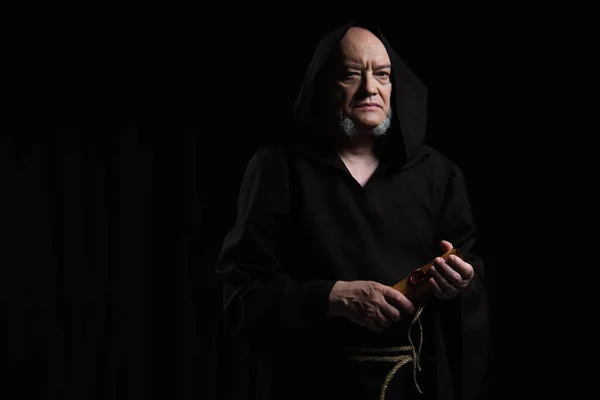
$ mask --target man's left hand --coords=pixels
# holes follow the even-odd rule
[[[433,293],[438,299],[449,300],[455,297],[467,287],[474,275],[474,271],[472,265],[464,261],[457,256],[451,254],[446,262],[440,257],[434,258],[434,266],[429,271],[432,276],[429,280]],[[442,251],[445,252],[453,248],[452,244],[442,239],[441,246]]]

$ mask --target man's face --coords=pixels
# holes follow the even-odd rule
[[[340,43],[340,57],[335,74],[332,97],[333,105],[341,114],[342,119],[349,118],[359,130],[372,130],[386,122],[386,117],[389,117],[392,88],[391,77],[391,62],[383,43],[371,32],[363,28],[351,27]]]

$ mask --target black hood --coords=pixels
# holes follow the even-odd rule
[[[412,157],[424,142],[426,133],[427,111],[427,88],[409,68],[392,47],[382,33],[381,28],[377,21],[365,19],[355,19],[323,36],[317,46],[304,78],[299,95],[293,107],[293,117],[296,135],[308,137],[318,134],[316,127],[313,97],[315,81],[319,73],[336,50],[338,45],[350,27],[359,26],[368,29],[382,41],[389,55],[392,65],[392,106],[394,113],[392,124],[388,133],[381,139],[386,141],[387,153],[392,152],[390,161],[403,164]]]

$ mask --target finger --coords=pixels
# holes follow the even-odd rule
[[[451,296],[455,295],[458,290],[439,272],[433,266],[429,271],[438,287],[439,287],[441,291]]]
[[[445,240],[441,240],[440,244],[440,248],[444,253],[452,249],[453,247],[453,246],[450,242]]]
[[[383,328],[372,319],[358,319],[352,321],[356,323],[356,324],[368,329],[375,331],[379,331],[383,329]]]
[[[375,320],[370,320],[365,326],[373,331],[378,332],[380,332],[384,330],[384,327]]]
[[[401,318],[401,314],[399,310],[397,308],[390,304],[386,301],[381,307],[381,311],[384,316],[391,322],[398,322]]]
[[[474,271],[472,265],[463,260],[459,257],[453,255],[448,258],[446,263],[453,269],[458,272],[462,279],[468,281],[472,279],[474,275]]]
[[[445,261],[440,257],[439,257],[434,260],[434,269],[443,276],[448,283],[457,288],[463,286],[463,278],[460,273],[453,268]]]
[[[450,298],[451,298],[451,296],[443,291],[433,277],[429,279],[429,284],[430,282],[431,289],[435,297],[439,299],[446,300]]]
[[[386,328],[391,325],[392,321],[392,320],[385,315],[382,311],[380,307],[378,307],[373,314],[372,314],[370,319],[375,323],[380,326],[384,328]]]
[[[415,307],[411,301],[398,291],[390,287],[384,287],[383,292],[385,299],[393,306],[397,308],[405,311],[414,315],[415,311]]]
[[[368,321],[356,321],[357,324],[367,329],[375,331],[376,329],[376,323],[375,325],[372,321]]]
[[[377,324],[384,328],[391,326],[394,321],[392,319],[382,315],[382,317],[376,321]]]

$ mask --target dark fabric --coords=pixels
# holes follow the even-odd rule
[[[220,178],[199,174],[208,169],[208,159],[197,157],[199,133],[161,114],[134,122],[117,116],[78,124],[68,120],[64,129],[53,129],[51,125],[33,125],[40,134],[32,134],[23,127],[0,134],[0,194],[2,243],[0,290],[1,315],[0,332],[2,365],[7,372],[3,381],[3,398],[41,399],[48,400],[171,398],[175,399],[218,398],[225,375],[219,372],[227,366],[220,362],[228,347],[221,332],[219,289],[213,285],[212,263],[218,254],[222,238],[214,238],[218,221],[199,207],[217,208],[201,199],[194,183],[199,175],[207,185]],[[164,132],[173,132],[167,143]]]
[[[356,371],[331,379],[332,366],[337,364],[346,345],[376,346],[406,344],[407,319],[380,333],[375,333],[341,318],[326,317],[329,292],[337,280],[371,280],[391,285],[440,254],[439,244],[442,239],[450,241],[474,267],[476,275],[466,291],[452,301],[442,302],[430,297],[423,316],[425,345],[422,356],[432,362],[424,375],[423,390],[436,399],[472,399],[479,390],[487,359],[487,302],[483,262],[476,254],[476,230],[464,177],[458,166],[436,150],[424,144],[426,108],[426,89],[393,51],[380,33],[374,29],[385,43],[393,63],[396,117],[389,135],[375,143],[381,163],[364,188],[355,181],[335,152],[321,143],[312,116],[312,81],[351,23],[335,31],[321,41],[310,65],[295,109],[296,127],[287,144],[261,148],[249,163],[241,186],[236,223],[225,239],[216,270],[224,286],[224,301],[232,333],[246,349],[256,370],[255,389],[259,398],[285,399],[302,397],[318,386],[322,393],[336,392],[343,381],[350,389],[357,380],[371,393],[377,392],[381,373],[374,379],[358,378],[367,370]],[[400,378],[394,381],[397,390],[406,390],[407,380]],[[364,399],[356,388],[348,396]],[[283,387],[293,389],[284,394]]]

